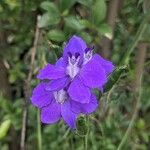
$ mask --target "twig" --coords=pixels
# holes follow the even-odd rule
[[[116,23],[116,19],[117,19],[121,9],[124,0],[111,0],[110,2],[109,0],[106,19],[107,24],[109,24],[112,30],[112,38],[113,38],[114,31]],[[109,39],[105,37],[103,38],[102,39],[102,53],[105,58],[109,58],[111,54],[112,42],[112,40],[114,39]]]
[[[38,18],[37,16],[37,21],[35,34],[32,48],[31,49],[31,61],[29,66],[30,66],[28,75],[26,81],[25,79],[24,88],[24,93],[25,97],[24,102],[23,114],[22,123],[21,138],[20,147],[21,150],[25,150],[25,145],[26,131],[27,121],[28,105],[30,96],[30,92],[31,90],[30,85],[33,73],[34,63],[35,59],[36,51],[38,44],[39,37],[40,33],[40,31],[37,24],[38,24]]]

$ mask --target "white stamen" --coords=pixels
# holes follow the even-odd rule
[[[56,101],[57,102],[61,104],[63,104],[67,98],[67,92],[65,90],[61,89],[60,91],[57,91],[53,93],[54,95],[54,97]]]
[[[87,63],[87,61],[88,63],[91,58],[92,58],[93,52],[91,49],[90,51],[89,51],[86,53],[84,53],[84,58],[83,65]]]
[[[76,60],[75,56],[70,57],[72,58],[68,57],[68,65],[66,69],[66,73],[72,78],[74,78],[77,74],[79,71],[78,63],[80,59],[80,58],[79,56]]]

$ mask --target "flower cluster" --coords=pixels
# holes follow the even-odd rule
[[[37,78],[41,80],[41,83],[37,85],[33,91],[31,99],[33,105],[41,109],[41,120],[43,123],[50,124],[54,123],[58,121],[62,118],[69,126],[71,128],[76,129],[76,119],[79,114],[88,114],[93,112],[98,106],[98,102],[95,95],[94,95],[92,90],[96,88],[102,91],[105,84],[106,84],[108,76],[113,70],[115,68],[111,62],[104,59],[100,56],[96,54],[93,54],[93,48],[89,48],[83,40],[79,37],[73,36],[65,46],[64,49],[63,56],[57,61],[55,65],[47,64],[44,68],[39,71]]]

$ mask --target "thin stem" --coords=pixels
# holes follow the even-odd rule
[[[87,150],[87,146],[88,148],[87,144],[88,140],[88,136],[86,134],[83,138],[83,140],[84,150]]]
[[[37,114],[37,130],[38,144],[38,150],[42,150],[42,138],[41,129],[40,116],[40,111],[38,109]]]
[[[22,123],[21,136],[21,141],[20,146],[21,150],[25,150],[25,142],[26,130],[27,118],[26,120],[27,116],[27,109],[28,108],[24,107],[23,114]]]
[[[88,150],[88,141],[89,129],[89,117],[87,115],[86,120],[87,126],[88,128],[87,133],[84,138],[84,150]]]
[[[70,128],[68,128],[66,132],[63,136],[61,140],[61,141],[65,139],[66,139],[66,138],[68,135],[70,131]]]
[[[84,144],[85,150],[87,150],[87,146],[88,148],[87,144],[88,140],[88,136],[86,135],[84,139]]]
[[[132,117],[128,127],[117,149],[117,150],[121,150],[127,139],[135,122],[140,105],[141,93],[141,84],[142,72],[143,68],[140,66],[141,71],[140,73],[137,71],[136,75],[137,77],[136,81],[135,82],[141,81],[140,82],[140,83],[137,88],[139,93],[136,92],[138,91],[135,91],[135,105]],[[122,63],[128,65],[129,63],[129,58],[131,54],[137,45],[146,29],[148,20],[149,18],[149,14],[146,14],[135,36],[134,42],[132,44],[125,55],[124,59],[123,59]],[[144,61],[144,55],[142,58],[143,60],[141,60]],[[139,73],[140,75],[141,76],[137,76]],[[143,65],[144,63],[142,62],[142,64]],[[138,63],[137,67],[139,65]],[[138,70],[139,68],[136,69]],[[138,94],[138,96],[136,95]]]
[[[31,93],[30,94],[31,90],[31,82],[33,74],[34,66],[35,58],[38,44],[40,33],[40,29],[39,31],[38,25],[37,26],[36,24],[36,29],[34,39],[33,45],[30,51],[31,51],[31,60],[29,66],[30,67],[29,70],[27,77],[26,81],[25,79],[24,88],[24,96],[25,94],[24,102],[23,115],[22,122],[21,137],[20,144],[20,148],[21,150],[25,150],[26,149],[25,147],[27,127],[28,111],[28,106]],[[37,24],[38,24],[38,15],[37,17]]]
[[[70,141],[71,150],[74,150],[73,138],[73,134],[72,136],[71,134]]]
[[[147,44],[143,43],[140,43],[138,49],[137,54],[138,54],[136,59],[137,59],[135,78],[133,86],[133,90],[135,98],[134,97],[135,106],[134,104],[134,109],[131,121],[130,122],[125,134],[120,143],[117,150],[121,150],[123,146],[128,138],[128,137],[130,134],[132,128],[135,122],[136,118],[137,117],[140,106],[141,92],[142,77],[144,68],[144,63],[146,54]]]
[[[144,17],[144,18],[138,29],[137,33],[136,33],[134,41],[130,46],[126,53],[125,52],[125,56],[123,58],[123,62],[122,60],[121,64],[125,64],[128,65],[129,63],[129,58],[131,54],[137,45],[139,41],[140,39],[141,41],[141,38],[146,29],[148,20],[149,18],[149,14],[146,14]]]
[[[141,92],[141,91],[140,89],[140,93],[137,99],[136,105],[133,113],[132,118],[127,129],[125,134],[120,143],[117,149],[118,150],[122,150],[122,148],[125,143],[127,139],[134,124],[136,119],[140,104]]]

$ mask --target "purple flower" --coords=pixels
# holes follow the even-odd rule
[[[66,87],[69,85],[69,80],[66,79],[69,79],[65,77],[59,79],[46,82],[41,82],[33,91],[32,97],[31,98],[32,104],[40,109],[41,109],[41,120],[43,123],[50,124],[54,123],[58,121],[62,118],[64,119],[64,120],[70,127],[71,128],[75,129],[76,127],[76,119],[79,113],[83,113],[87,114],[93,112],[96,108],[98,105],[96,98],[93,94],[91,97],[91,101],[87,104],[81,104],[72,100],[67,93]]]
[[[107,80],[108,75],[113,71],[114,67],[111,62],[104,59],[95,53],[93,56],[93,48],[88,48],[85,42],[79,37],[73,36],[65,46],[63,56],[57,61],[55,65],[47,64],[44,68],[39,71],[37,78],[43,81],[33,90],[33,94],[31,98],[32,104],[41,109],[41,122],[50,124],[54,123],[63,118],[66,123],[72,128],[76,128],[75,122],[77,117],[80,113],[87,114],[91,113],[97,108],[98,104],[95,96],[93,95],[92,90],[96,88],[102,90]]]
[[[43,82],[42,82],[33,90],[33,94],[31,98],[32,102],[32,104],[41,109],[41,121],[44,123],[49,124],[54,123],[58,121],[63,117],[63,118],[68,125],[72,128],[75,128],[75,123],[77,115],[77,114],[72,111],[71,110],[70,106],[71,104],[69,98],[68,100],[67,92],[63,89],[56,91],[47,91],[46,88],[47,88],[49,83]]]

